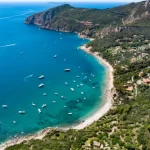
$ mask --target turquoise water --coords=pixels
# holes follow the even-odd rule
[[[81,118],[92,112],[93,109],[100,105],[102,101],[99,100],[102,96],[105,85],[105,68],[101,65],[99,65],[98,61],[93,57],[80,50],[77,50],[77,47],[88,42],[88,40],[79,39],[76,34],[55,32],[55,31],[44,30],[32,25],[27,25],[23,24],[25,18],[30,15],[36,12],[42,11],[51,7],[58,5],[58,4],[47,3],[29,4],[16,4],[18,3],[10,4],[0,3],[0,80],[0,142],[10,138],[16,135],[21,135],[21,131],[25,134],[34,132],[49,126],[53,127],[56,126],[64,126],[79,122]],[[39,83],[43,83],[46,85],[42,88],[38,88]],[[18,114],[18,111],[26,111],[26,114],[22,115]],[[71,72],[65,73],[64,68],[70,68]],[[44,79],[40,80],[37,78],[41,75],[45,75]],[[42,104],[47,104],[47,108],[42,108]],[[8,105],[8,108],[2,108],[1,105]],[[75,92],[71,92],[70,88],[74,88]],[[36,107],[32,107],[32,103],[36,103]],[[38,114],[38,109],[41,109],[42,113]],[[69,86],[65,86],[65,82],[68,82]],[[47,96],[43,96],[43,93],[47,93]],[[65,95],[66,99],[60,97]],[[84,85],[79,87],[76,86],[82,84]],[[58,96],[53,94],[58,92]],[[57,58],[53,57],[57,54]],[[94,77],[90,75],[94,73]],[[80,94],[84,91],[84,95]],[[72,113],[72,115],[68,115],[68,113]],[[16,124],[12,123],[16,120]],[[73,80],[77,81],[74,84]],[[78,78],[75,76],[81,76]],[[92,5],[94,8],[95,4]]]

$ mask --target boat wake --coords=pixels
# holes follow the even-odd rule
[[[34,76],[33,75],[32,73],[31,75],[27,76],[24,78],[24,82],[28,83],[29,82],[28,79]]]
[[[0,48],[8,47],[15,46],[17,45],[15,44],[10,44],[8,45],[0,46]]]
[[[9,16],[1,18],[0,19],[1,20],[12,18],[25,15],[35,11],[32,10],[30,11],[28,11],[17,15],[11,16]]]

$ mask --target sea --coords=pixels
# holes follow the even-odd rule
[[[89,40],[79,38],[77,34],[69,33],[65,33],[41,29],[37,26],[24,24],[25,18],[35,13],[43,11],[62,4],[63,3],[0,3],[0,143],[17,136],[27,135],[27,134],[36,132],[47,127],[61,127],[72,126],[82,121],[103,105],[103,100],[104,90],[106,86],[106,69],[103,65],[99,63],[97,59],[81,50],[77,48],[89,42]],[[123,5],[123,3],[69,3],[73,6],[83,8],[93,8],[104,9]],[[45,87],[39,88],[38,86],[43,83]],[[71,72],[64,72],[68,67]],[[18,114],[19,111],[25,112],[25,114]],[[46,77],[42,79],[38,79],[42,75]],[[73,88],[74,92],[70,89]],[[65,84],[66,81],[68,85]]]

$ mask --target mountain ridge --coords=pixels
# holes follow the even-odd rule
[[[147,21],[150,17],[150,4],[149,0],[145,2],[133,3],[117,7],[109,9],[102,10],[98,9],[93,9],[77,8],[73,7],[68,4],[61,5],[40,13],[30,16],[25,20],[25,24],[33,24],[37,25],[42,28],[59,31],[63,31],[76,32],[83,34],[86,37],[96,37],[98,36],[97,32],[102,32],[98,35],[102,36],[105,36],[104,31],[105,29],[106,35],[110,32],[115,32],[119,28],[131,26],[137,21],[140,21],[146,19]]]

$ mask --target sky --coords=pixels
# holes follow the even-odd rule
[[[0,0],[0,2],[138,2],[143,0]]]

